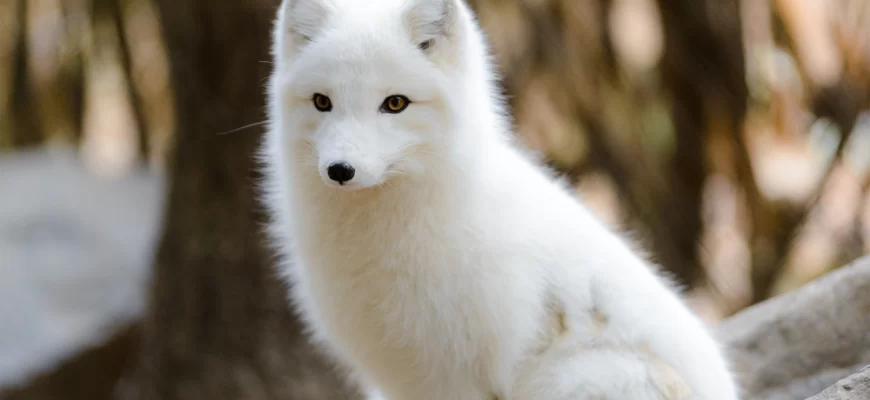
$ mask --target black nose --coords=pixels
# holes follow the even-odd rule
[[[341,184],[351,180],[355,174],[355,169],[349,164],[345,162],[339,162],[330,164],[327,170],[327,174],[329,178]]]

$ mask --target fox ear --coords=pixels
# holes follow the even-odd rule
[[[423,51],[429,51],[440,38],[449,39],[454,35],[458,10],[457,9],[456,0],[412,0],[411,5],[406,14],[406,20],[411,38]]]
[[[295,48],[301,47],[313,39],[322,30],[330,11],[330,5],[328,0],[284,0],[281,6],[280,15],[281,19],[279,25],[281,30],[280,34],[287,39],[289,39],[290,45]]]

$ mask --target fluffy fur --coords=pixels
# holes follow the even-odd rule
[[[269,85],[270,126],[263,153],[267,176],[266,202],[274,217],[270,231],[286,262],[283,268],[292,286],[292,298],[315,338],[367,387],[377,387],[389,400],[682,399],[735,400],[738,394],[720,350],[703,325],[640,257],[600,222],[536,162],[513,144],[482,33],[467,6],[460,0],[285,0],[279,11],[274,36],[275,70]],[[355,178],[341,185],[329,178],[328,165],[346,161],[356,169]],[[405,95],[412,103],[398,114],[383,112],[382,103],[390,95]],[[331,98],[331,110],[320,112],[311,101],[316,92]]]

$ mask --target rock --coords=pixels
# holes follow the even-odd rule
[[[870,257],[866,257],[829,273],[799,289],[768,300],[741,312],[720,324],[716,333],[725,346],[744,393],[744,400],[784,400],[805,399],[816,394],[870,362]]]
[[[32,378],[50,371],[83,350],[99,345],[132,321],[138,319],[144,307],[154,245],[158,237],[165,181],[161,174],[140,168],[124,176],[111,179],[96,176],[87,169],[74,148],[56,148],[39,148],[0,155],[0,390],[24,385]]]
[[[826,389],[817,395],[806,400],[865,400],[870,399],[870,364],[856,373],[839,381],[835,384]]]

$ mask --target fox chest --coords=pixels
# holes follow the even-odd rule
[[[401,394],[403,398],[475,398],[474,393],[487,400],[511,382],[512,366],[520,359],[523,346],[534,334],[535,305],[530,294],[529,281],[516,274],[506,273],[495,268],[496,262],[474,254],[442,255],[435,260],[422,252],[405,252],[396,248],[390,254],[339,252],[300,258],[301,271],[298,288],[303,294],[299,300],[319,336],[329,342],[339,356],[373,380],[388,393]]]

